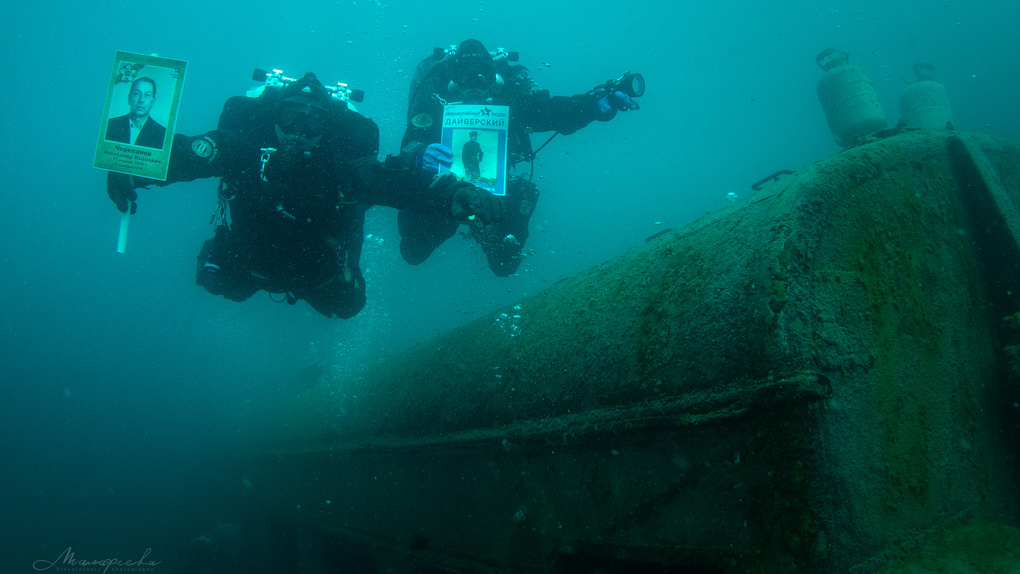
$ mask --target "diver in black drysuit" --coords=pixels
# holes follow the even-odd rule
[[[503,202],[487,192],[451,176],[437,177],[419,169],[390,169],[378,160],[378,128],[374,122],[349,109],[345,103],[331,96],[312,73],[282,88],[270,86],[259,98],[233,97],[226,102],[216,130],[194,137],[175,134],[167,181],[154,181],[111,172],[108,177],[108,193],[121,211],[135,211],[136,188],[220,176],[220,198],[214,238],[206,241],[198,257],[197,283],[212,293],[242,302],[260,290],[284,295],[291,304],[301,298],[327,317],[351,318],[366,305],[365,283],[360,266],[365,213],[373,204],[467,221],[471,215],[488,221],[500,218]]]
[[[405,154],[412,154],[424,146],[441,142],[443,110],[446,103],[508,105],[510,109],[508,141],[508,177],[506,189],[506,218],[501,222],[488,225],[471,224],[472,234],[481,245],[494,275],[503,276],[514,274],[520,263],[523,246],[529,235],[528,224],[539,197],[539,190],[531,180],[531,173],[516,173],[515,166],[521,162],[530,162],[534,157],[529,132],[553,131],[569,135],[596,120],[609,121],[620,110],[637,110],[639,105],[629,96],[616,90],[596,91],[567,97],[550,95],[548,91],[537,89],[527,69],[519,65],[511,66],[505,56],[494,58],[479,41],[469,39],[461,43],[453,54],[438,59],[430,57],[420,63],[411,82],[407,128],[401,145]],[[398,216],[402,255],[407,262],[417,265],[425,261],[436,248],[456,233],[460,222],[442,213],[402,209]]]

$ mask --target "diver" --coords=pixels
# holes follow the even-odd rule
[[[515,273],[521,261],[523,246],[529,235],[528,224],[539,197],[539,190],[532,180],[534,151],[529,136],[531,132],[553,131],[557,134],[571,134],[595,120],[608,121],[615,117],[618,111],[638,110],[639,106],[633,98],[642,95],[644,88],[640,75],[630,74],[585,93],[572,96],[550,96],[549,92],[536,87],[527,68],[510,63],[517,55],[500,50],[491,54],[479,40],[469,39],[448,50],[436,49],[434,54],[420,63],[411,82],[406,131],[401,145],[405,155],[416,153],[421,159],[423,147],[442,145],[444,109],[450,104],[475,104],[509,106],[509,125],[507,131],[505,174],[496,174],[505,178],[506,217],[501,222],[469,222],[471,235],[480,243],[495,276],[508,276]],[[407,262],[416,265],[424,262],[437,247],[455,234],[461,222],[441,212],[401,209],[398,216],[402,255]],[[483,156],[482,149],[476,144],[463,147],[464,180],[476,182],[480,175],[479,164]],[[445,154],[433,146],[424,156],[423,167],[435,170],[449,162],[452,145],[446,145]],[[531,162],[528,171],[516,171],[521,162]],[[469,143],[478,140],[476,131]]]
[[[234,96],[225,102],[216,130],[194,137],[174,134],[167,181],[148,180],[110,171],[107,192],[120,211],[136,211],[137,188],[219,176],[220,180],[214,237],[205,242],[198,257],[196,282],[211,293],[242,302],[262,289],[293,304],[302,299],[326,317],[351,318],[366,304],[366,284],[360,266],[365,212],[375,204],[462,221],[477,220],[493,222],[502,217],[502,200],[446,173],[442,177],[414,167],[414,161],[396,162],[413,167],[393,169],[378,160],[379,135],[377,124],[349,108],[345,94],[324,86],[311,72],[296,81],[278,76],[272,86],[269,81],[258,97]]]

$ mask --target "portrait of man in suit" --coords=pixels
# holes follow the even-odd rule
[[[129,110],[127,114],[109,119],[105,140],[159,149],[163,148],[166,132],[166,128],[149,116],[156,98],[156,82],[150,77],[139,77],[132,82],[127,98]]]

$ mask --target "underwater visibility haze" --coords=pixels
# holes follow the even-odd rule
[[[0,213],[0,416],[4,534],[0,539],[0,572],[33,572],[71,547],[79,559],[138,559],[147,549],[153,572],[172,572],[195,542],[260,518],[259,485],[244,469],[245,459],[264,446],[252,423],[289,425],[285,412],[265,413],[324,384],[339,393],[369,364],[378,364],[645,244],[645,239],[666,229],[679,228],[754,194],[751,184],[778,170],[796,170],[838,153],[818,99],[816,54],[838,46],[869,73],[888,119],[896,125],[901,91],[914,79],[914,63],[930,63],[950,96],[955,128],[1019,142],[1020,55],[1014,48],[1020,4],[1006,1],[882,2],[875,0],[698,3],[661,1],[629,3],[360,0],[293,2],[182,2],[143,5],[115,0],[74,5],[43,0],[9,5],[2,25],[4,122],[0,134],[4,205]],[[345,82],[367,94],[357,110],[380,125],[382,155],[398,152],[405,125],[408,85],[417,63],[434,51],[469,38],[517,52],[539,86],[556,95],[579,94],[631,70],[648,82],[639,109],[552,140],[536,158],[534,175],[542,190],[523,264],[513,277],[493,277],[476,242],[456,235],[419,267],[401,260],[395,210],[375,206],[368,215],[362,265],[368,287],[368,306],[352,320],[327,320],[301,301],[292,306],[260,293],[241,304],[214,296],[195,284],[195,257],[211,234],[217,187],[212,179],[141,190],[124,254],[115,252],[120,215],[105,193],[106,173],[91,167],[111,68],[117,50],[181,59],[188,63],[176,131],[193,136],[214,128],[224,101],[252,87],[253,68],[280,69],[293,78],[312,70],[324,83]],[[551,134],[533,134],[536,148]],[[455,411],[458,397],[449,393],[447,406]]]

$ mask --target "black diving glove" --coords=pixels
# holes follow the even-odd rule
[[[470,183],[458,180],[452,173],[447,172],[435,178],[430,188],[441,193],[449,193],[451,198],[450,213],[455,219],[462,222],[479,221],[485,224],[495,223],[503,220],[505,216],[505,205],[502,199]]]
[[[110,198],[116,205],[118,210],[123,213],[127,211],[130,205],[130,213],[134,214],[137,210],[135,184],[133,176],[117,172],[108,171],[107,191]]]

